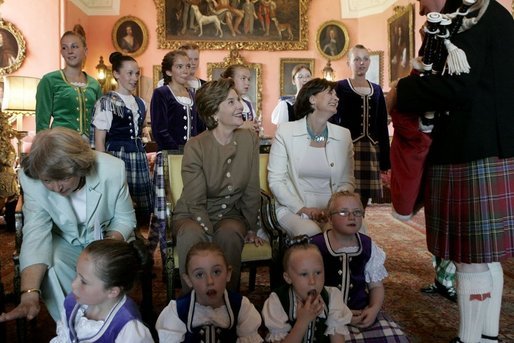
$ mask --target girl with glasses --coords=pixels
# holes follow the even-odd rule
[[[358,194],[346,191],[341,191],[332,195],[328,204],[328,220],[332,225],[332,229],[312,237],[311,242],[318,246],[323,257],[325,269],[325,285],[339,288],[343,292],[345,302],[351,310],[353,315],[349,327],[349,334],[345,336],[346,342],[365,342],[373,338],[384,337],[384,341],[405,342],[409,341],[397,324],[381,311],[384,298],[384,287],[382,281],[388,274],[384,266],[385,254],[383,250],[374,244],[370,237],[359,232],[364,215],[364,209]]]

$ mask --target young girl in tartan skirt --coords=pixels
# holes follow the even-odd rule
[[[382,281],[388,274],[384,266],[385,256],[384,251],[373,243],[369,237],[359,232],[364,215],[364,209],[358,194],[346,191],[334,193],[328,204],[329,218],[332,228],[311,238],[311,242],[320,249],[324,261],[326,278],[325,284],[336,287],[342,291],[345,302],[351,310],[353,315],[349,328],[349,334],[345,337],[347,342],[372,343],[405,342],[409,341],[397,324],[388,317],[381,309],[384,299],[384,287]]]
[[[125,164],[127,175],[127,181],[131,197],[134,203],[138,227],[148,225],[153,204],[149,167],[145,149],[141,139],[147,108],[143,99],[133,95],[140,79],[140,69],[135,59],[117,52],[110,54],[109,60],[112,65],[113,75],[118,84],[117,89],[104,95],[97,101],[93,114],[93,121],[95,149],[98,151],[107,152],[123,160]]]
[[[153,253],[159,242],[163,264],[165,259],[166,208],[162,150],[180,150],[190,138],[205,130],[205,126],[198,117],[194,101],[195,91],[187,86],[190,75],[190,63],[189,58],[185,51],[178,50],[169,52],[164,57],[161,64],[164,81],[164,85],[155,89],[153,93],[150,106],[151,110],[151,118],[152,134],[158,146],[153,181],[155,207],[151,221],[149,234],[150,248]]]

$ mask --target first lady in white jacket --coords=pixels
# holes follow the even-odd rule
[[[268,169],[268,180],[270,188],[277,201],[277,217],[279,222],[291,237],[302,234],[311,236],[320,232],[326,220],[325,208],[332,193],[341,190],[354,190],[354,175],[353,146],[350,131],[327,121],[337,110],[338,101],[334,88],[336,83],[317,78],[306,83],[298,94],[295,106],[296,121],[281,124],[278,128],[271,148]]]

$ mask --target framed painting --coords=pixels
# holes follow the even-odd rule
[[[148,31],[145,24],[138,18],[131,16],[124,16],[115,23],[112,33],[112,41],[116,50],[124,54],[132,56],[137,56],[141,54],[146,50],[148,43]]]
[[[163,77],[161,71],[162,66],[160,65],[153,65],[153,89],[157,88],[159,81],[164,78]]]
[[[383,67],[384,51],[370,51],[370,65],[367,73],[366,74],[366,78],[370,81],[383,87]]]
[[[221,63],[207,63],[207,72],[209,81],[218,79],[223,71],[229,66],[235,64],[241,64],[247,66],[250,70],[250,86],[247,95],[251,100],[255,106],[257,120],[262,120],[262,79],[261,64],[255,63],[247,63],[239,54],[238,50],[231,50],[229,57],[226,57]]]
[[[310,70],[312,75],[314,75],[315,65],[315,59],[307,58],[303,59],[289,58],[280,58],[280,96],[295,95],[297,91],[292,78],[292,71],[296,65],[304,65],[308,66]]]
[[[349,37],[347,29],[341,22],[335,21],[328,21],[321,25],[316,36],[316,46],[321,55],[330,60],[336,60],[342,58],[348,50],[349,46]]]
[[[244,1],[222,0],[154,0],[157,11],[157,27],[158,49],[176,49],[186,41],[194,41],[201,49],[218,50],[224,49],[253,50],[300,50],[308,48],[308,28],[307,11],[310,0],[254,0]]]
[[[389,68],[390,82],[406,76],[410,73],[410,61],[414,56],[414,5],[410,4],[406,6],[398,6],[394,8],[395,14],[388,19],[388,31],[389,53]]]
[[[0,18],[0,76],[9,74],[20,68],[26,56],[26,45],[25,40],[21,32],[11,23]]]

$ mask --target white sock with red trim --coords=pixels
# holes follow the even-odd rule
[[[485,318],[482,333],[482,338],[481,343],[498,342],[499,326],[500,315],[504,281],[502,265],[498,262],[488,264],[492,279],[492,286],[491,297]],[[490,337],[490,339],[483,337],[485,336]]]
[[[470,273],[456,272],[458,302],[460,318],[459,325],[459,337],[462,342],[469,343],[475,343],[480,342],[484,320],[490,300],[492,287],[492,279],[490,271],[484,271],[486,272]]]

